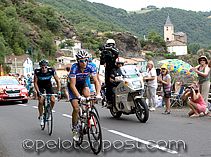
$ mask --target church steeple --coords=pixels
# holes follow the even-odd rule
[[[168,16],[166,22],[164,26],[164,40],[167,41],[173,41],[174,39],[173,32],[174,34],[174,28],[173,24],[172,24],[168,13]]]
[[[164,26],[173,26],[173,23],[172,25],[171,21],[169,17],[169,13],[166,21],[166,22]]]

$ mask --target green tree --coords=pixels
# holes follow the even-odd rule
[[[197,52],[200,48],[201,50],[201,47],[199,43],[192,43],[188,45],[189,49],[193,55],[197,54]]]
[[[56,47],[56,46],[53,39],[53,34],[49,31],[44,31],[46,32],[42,32],[41,37],[42,35],[42,41],[41,39],[40,44],[43,49],[46,53],[45,52],[46,56],[47,57],[51,55],[54,55],[56,50],[57,50]]]

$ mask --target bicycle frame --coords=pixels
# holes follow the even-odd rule
[[[97,154],[100,152],[102,145],[102,136],[101,129],[99,121],[99,119],[95,113],[91,111],[90,101],[92,101],[96,99],[94,98],[87,97],[85,102],[81,102],[79,99],[79,116],[78,120],[79,132],[80,136],[79,137],[79,141],[75,142],[79,145],[81,145],[83,141],[83,135],[88,135],[88,137],[90,145],[91,148],[94,153]],[[94,143],[93,140],[95,140],[99,145],[99,147],[95,148],[97,146],[92,143]],[[94,137],[92,140],[92,136],[94,136]],[[85,106],[85,109],[82,107]]]

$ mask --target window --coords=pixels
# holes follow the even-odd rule
[[[168,27],[166,29],[168,32]]]
[[[145,65],[145,61],[144,64],[142,65]]]
[[[28,73],[28,68],[26,68],[26,73]]]
[[[27,65],[28,63],[28,58],[27,60]]]

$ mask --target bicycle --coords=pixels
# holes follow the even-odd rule
[[[100,124],[99,119],[95,113],[96,112],[93,112],[90,106],[90,101],[97,99],[88,97],[85,102],[81,102],[79,99],[79,116],[78,121],[79,137],[79,141],[74,141],[80,146],[83,142],[83,136],[87,134],[88,136],[88,138],[91,149],[94,153],[94,154],[98,154],[100,152],[102,145],[102,135],[101,128]],[[85,106],[85,109],[83,109],[83,106]]]
[[[42,94],[43,97],[44,95],[43,109],[44,107],[43,113],[44,125],[41,125],[41,129],[44,130],[45,128],[46,123],[47,123],[48,133],[50,136],[52,133],[53,125],[53,121],[52,108],[50,102],[50,96],[57,96],[57,94]],[[59,102],[59,97],[58,100]],[[50,117],[48,116],[51,115]],[[46,101],[47,99],[47,103]]]

